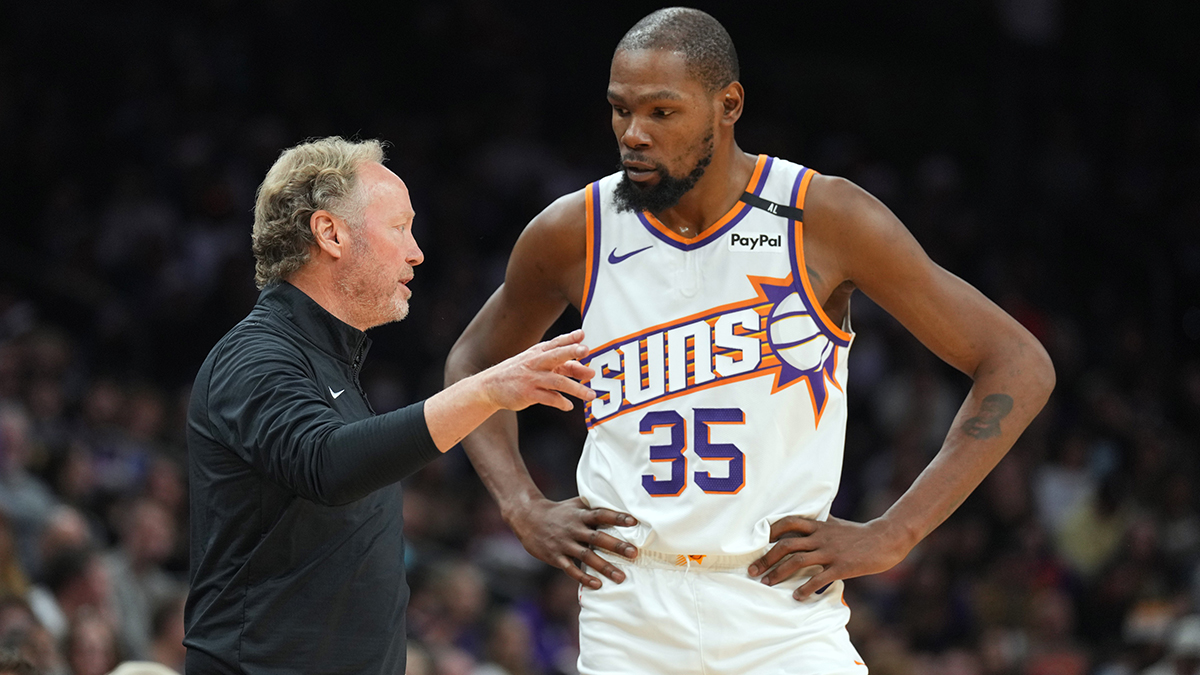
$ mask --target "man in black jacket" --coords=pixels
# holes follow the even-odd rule
[[[409,594],[404,575],[400,480],[451,447],[499,408],[517,410],[536,403],[571,409],[563,392],[588,401],[595,395],[577,381],[593,374],[575,360],[587,353],[580,331],[546,342],[412,406],[382,415],[373,413],[358,378],[370,341],[363,331],[406,316],[413,268],[424,259],[411,231],[414,215],[405,183],[383,166],[382,146],[377,141],[353,142],[330,137],[285,150],[258,189],[253,236],[257,283],[263,290],[253,311],[214,347],[195,379],[188,419],[191,504],[191,566],[185,637],[188,673],[403,673],[405,665],[404,617]]]

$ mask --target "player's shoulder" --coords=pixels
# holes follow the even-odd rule
[[[815,174],[807,191],[805,203],[806,222],[810,216],[825,216],[846,217],[871,207],[871,202],[877,201],[865,190],[848,179],[836,175]]]
[[[832,240],[839,240],[849,245],[863,236],[870,238],[889,235],[897,226],[903,227],[888,208],[866,190],[846,178],[829,175],[816,175],[809,186],[804,205],[804,212],[806,233]]]
[[[564,195],[547,206],[529,222],[519,239],[513,253],[519,257],[532,256],[537,258],[558,257],[572,258],[584,255],[586,232],[586,201],[587,187]]]
[[[587,192],[590,186],[585,187],[559,197],[543,209],[529,224],[529,228],[554,230],[565,229],[582,229],[586,224],[586,210]]]

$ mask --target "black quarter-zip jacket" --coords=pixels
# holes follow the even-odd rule
[[[296,287],[279,282],[265,288],[252,312],[217,343],[198,372],[191,395],[187,431],[190,483],[190,591],[186,606],[187,673],[403,673],[405,665],[405,612],[409,596],[403,566],[402,493],[398,481],[440,455],[428,431],[421,403],[375,416],[359,383],[359,371],[371,341],[364,333],[338,320]]]

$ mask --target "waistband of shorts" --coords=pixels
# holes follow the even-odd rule
[[[599,556],[611,562],[622,564],[653,568],[683,571],[725,571],[739,571],[745,573],[750,564],[762,556],[767,550],[736,555],[698,554],[672,553],[640,548],[637,556],[634,560],[600,549],[595,551]]]

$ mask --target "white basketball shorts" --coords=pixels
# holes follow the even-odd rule
[[[845,630],[850,613],[842,598],[842,581],[833,583],[820,594],[800,603],[790,595],[809,576],[797,576],[772,588],[747,575],[746,568],[760,554],[732,557],[670,555],[643,549],[635,562],[604,552],[597,552],[620,568],[627,577],[620,585],[605,578],[600,589],[581,588],[579,673],[583,675],[863,675],[868,671]]]

